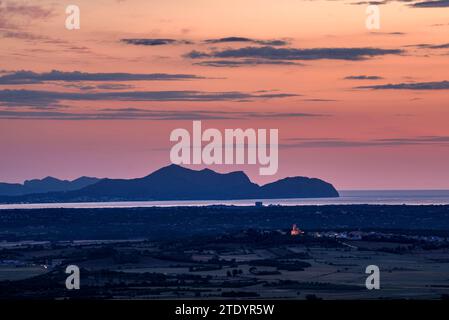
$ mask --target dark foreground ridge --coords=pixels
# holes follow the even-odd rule
[[[76,209],[22,209],[0,210],[0,241],[17,241],[34,240],[38,241],[124,239],[143,238],[153,240],[184,238],[200,235],[213,235],[247,229],[275,230],[289,228],[295,223],[304,230],[369,230],[373,229],[392,230],[411,230],[415,232],[429,230],[438,231],[431,234],[449,237],[449,205],[434,206],[382,205],[326,205],[324,206],[267,206],[263,207],[247,206],[169,207]]]
[[[174,165],[169,165],[158,170],[143,178],[131,179],[104,179],[74,191],[67,191],[40,193],[18,196],[0,196],[0,203],[31,203],[74,202],[123,201],[181,200],[216,200],[288,198],[310,198],[339,197],[337,190],[329,183],[319,179],[303,177],[291,177],[279,180],[275,182],[260,186],[252,182],[244,172],[240,171],[223,174],[207,169],[197,171]]]
[[[243,299],[287,299],[291,300],[380,299],[447,299],[449,284],[448,273],[449,251],[449,206],[406,206],[342,205],[338,206],[297,206],[235,207],[231,206],[143,208],[0,210],[0,300],[5,299],[83,299],[108,300],[138,299],[176,299],[182,304],[210,303],[210,299],[223,301],[236,300],[233,304],[241,305]],[[368,290],[366,286],[366,268],[370,265],[380,266],[380,290]],[[66,269],[68,265],[80,267],[80,290],[67,290],[66,283],[68,276]],[[208,317],[194,316],[174,319],[200,319]],[[248,319],[240,315],[229,319]],[[189,303],[186,299],[196,300]]]

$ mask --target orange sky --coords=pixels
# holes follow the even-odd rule
[[[263,183],[287,176],[303,175],[325,179],[341,189],[449,189],[449,39],[449,7],[428,8],[412,7],[413,3],[394,1],[380,6],[381,29],[369,31],[365,26],[367,4],[354,5],[349,1],[248,0],[244,1],[118,0],[36,1],[8,1],[0,0],[0,181],[15,182],[52,175],[59,178],[72,179],[82,175],[117,178],[139,177],[169,163],[170,131],[176,128],[192,128],[192,115],[208,115],[202,120],[205,127],[223,128],[277,128],[280,136],[279,170],[276,176],[258,176],[258,166],[215,166],[216,170],[223,172],[243,169],[256,182]],[[98,75],[115,73],[138,74],[195,75],[197,79],[147,80],[114,79],[68,81],[74,71]],[[76,3],[81,9],[81,29],[68,31],[65,27],[65,6]],[[171,91],[216,95],[207,101],[166,98]],[[16,83],[6,81],[8,75],[16,80],[20,70],[32,71],[35,78]],[[164,117],[130,115],[129,108],[159,113]],[[116,98],[122,94],[133,97],[144,92],[158,92],[158,98]],[[44,79],[46,73],[57,69],[64,79],[52,80]],[[209,41],[228,37],[244,37],[248,41]],[[150,45],[148,40],[173,39],[169,44]],[[145,39],[147,45],[135,45],[122,39]],[[223,93],[240,93],[246,98],[231,98]],[[347,48],[347,54],[339,57],[337,50]],[[274,40],[283,40],[283,45],[267,43]],[[112,113],[115,119],[105,119],[105,113]],[[204,55],[194,59],[192,52],[199,52]],[[379,53],[368,53],[367,49],[379,49]],[[228,63],[219,67],[210,63]]]

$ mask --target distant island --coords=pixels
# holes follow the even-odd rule
[[[102,179],[82,177],[73,181],[64,181],[49,177],[42,180],[27,181],[23,185],[0,183],[0,203],[38,203],[83,202],[139,201],[190,200],[226,200],[249,199],[300,198],[310,198],[339,197],[339,193],[331,184],[319,179],[303,177],[290,177],[260,186],[252,182],[244,172],[239,171],[222,174],[209,169],[194,170],[176,165],[168,165],[142,178],[132,179]]]
[[[89,177],[81,177],[72,181],[64,180],[60,180],[56,178],[51,177],[47,177],[43,179],[39,179],[27,180],[22,184],[16,183],[0,183],[0,196],[18,196],[30,194],[51,192],[66,191],[78,190],[95,183],[101,180],[101,179]]]

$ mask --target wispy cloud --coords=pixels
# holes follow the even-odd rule
[[[34,19],[44,19],[49,17],[53,15],[53,10],[39,5],[26,3],[27,2],[17,2],[1,0],[0,3],[0,28],[13,28],[17,29],[18,25],[17,21],[18,22],[23,22],[25,17],[29,21],[29,18]]]
[[[127,38],[119,40],[127,44],[142,46],[159,46],[166,45],[185,44],[192,44],[194,43],[188,40],[182,40],[163,38]]]
[[[410,7],[419,8],[434,8],[449,7],[449,0],[434,0],[430,1],[425,1],[409,4]]]
[[[428,7],[444,7],[448,6],[440,3],[448,2],[447,0],[431,0],[427,1],[407,0],[370,0],[372,1],[366,0],[368,1],[360,1],[348,3],[351,5],[384,5],[397,2],[402,3],[404,3],[411,7],[423,8]],[[428,3],[438,3],[440,4],[426,4]]]
[[[123,91],[101,92],[64,92],[31,90],[25,90],[0,90],[0,105],[9,106],[23,106],[46,107],[49,105],[56,105],[63,101],[157,101],[161,102],[166,101],[195,101],[199,102],[222,101],[251,101],[265,99],[272,99],[298,96],[297,94],[283,93],[275,93],[255,94],[235,91],[229,92],[212,92],[190,91]]]
[[[303,64],[295,62],[289,61],[281,61],[265,59],[243,59],[239,60],[208,60],[199,62],[193,64],[196,65],[212,67],[238,67],[247,66],[268,65],[297,65],[302,66]]]
[[[388,3],[388,1],[381,1],[383,0],[378,1],[374,0],[375,1],[361,1],[348,3],[351,5],[383,5]]]
[[[235,37],[228,37],[212,39],[208,39],[204,41],[205,43],[209,44],[230,43],[234,43],[238,42],[249,43],[264,45],[275,46],[284,46],[289,44],[289,42],[285,40],[280,39],[264,40],[253,39],[244,37],[237,37],[233,36]]]
[[[19,2],[7,1],[2,0],[0,3],[0,13],[10,16],[14,16],[16,15],[29,17],[35,19],[47,18],[53,14],[53,10],[48,8],[43,7],[35,4],[31,4],[23,2]]]
[[[429,26],[431,27],[445,27],[449,25],[449,23],[436,23],[438,24],[433,24]]]
[[[411,45],[411,47],[421,48],[426,49],[445,49],[449,48],[449,43],[445,43],[443,44],[423,44]]]
[[[227,111],[181,110],[152,110],[133,108],[125,108],[123,109],[103,109],[88,113],[84,112],[80,113],[43,110],[36,111],[6,110],[0,110],[0,119],[30,119],[63,120],[159,120],[224,120],[247,119],[261,118],[268,119],[277,119],[300,118],[319,117],[323,115],[310,113],[293,113],[271,112],[237,112]]]
[[[203,77],[190,74],[173,74],[157,73],[145,74],[123,73],[89,73],[76,71],[68,72],[54,70],[50,72],[38,73],[30,71],[17,71],[4,75],[0,76],[0,84],[7,85],[32,84],[55,81],[71,82],[88,81],[100,81],[104,82],[111,81],[162,81],[185,80],[204,79]]]
[[[85,91],[94,90],[123,90],[130,89],[134,88],[134,86],[129,84],[115,83],[107,83],[95,84],[73,83],[69,83],[67,84],[63,84],[63,87],[70,88],[74,88]]]
[[[366,48],[310,48],[306,49],[290,48],[276,48],[272,46],[265,46],[261,47],[247,47],[235,49],[227,49],[219,51],[202,52],[194,50],[184,56],[192,59],[215,58],[227,59],[232,58],[252,58],[282,61],[280,60],[319,60],[323,59],[338,60],[353,60],[351,61],[365,60],[372,57],[393,54],[397,55],[403,53],[403,51],[399,49],[387,49],[364,47]]]
[[[315,98],[308,98],[306,99],[302,99],[302,101],[311,102],[335,102],[339,100],[331,99]]]
[[[385,90],[389,90],[387,89],[396,90],[449,90],[449,81],[445,81],[429,82],[416,82],[408,83],[386,84],[379,85],[361,86],[355,88],[357,89],[362,89]]]
[[[211,39],[207,39],[200,42],[200,43],[207,44],[235,43],[249,43],[262,45],[277,46],[284,46],[290,43],[289,41],[282,39],[271,39],[267,40],[247,38],[247,37],[232,36],[230,37],[217,38]],[[194,44],[195,42],[191,40],[182,39],[162,38],[126,38],[119,40],[122,42],[130,45],[145,46],[179,45],[182,44],[187,45]]]
[[[289,148],[343,148],[366,147],[376,147],[418,145],[449,145],[449,136],[415,136],[417,137],[386,138],[367,140],[352,140],[333,138],[319,138],[315,139],[311,138],[297,138],[285,139],[286,143],[282,144],[282,147]]]
[[[384,78],[379,76],[361,75],[350,75],[352,76],[347,76],[343,79],[350,80],[379,80]]]
[[[403,32],[383,32],[377,31],[373,31],[368,33],[370,35],[376,35],[381,36],[379,35],[387,36],[385,35],[389,36],[387,35],[396,36],[402,36],[407,34]]]
[[[0,33],[0,37],[5,38],[15,39],[31,41],[44,40],[49,40],[49,38],[44,36],[35,34],[25,31],[21,31],[1,30]]]

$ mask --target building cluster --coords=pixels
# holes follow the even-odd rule
[[[365,234],[364,232],[357,231],[345,232],[325,231],[323,232],[315,232],[309,233],[312,237],[319,238],[332,238],[336,239],[355,240],[361,240]]]
[[[349,240],[375,239],[380,240],[393,240],[399,238],[403,240],[410,240],[436,243],[449,241],[449,239],[444,237],[436,236],[406,235],[408,234],[396,234],[380,232],[372,231],[367,232],[361,231],[344,231],[340,232],[332,231],[325,231],[321,232],[312,232],[307,234],[317,238],[329,238]]]

